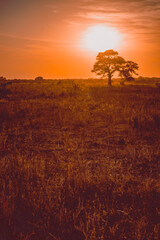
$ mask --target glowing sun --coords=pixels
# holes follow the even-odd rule
[[[88,28],[84,34],[83,43],[84,47],[92,51],[96,51],[96,52],[100,51],[104,51],[108,49],[114,49],[118,47],[121,41],[121,34],[114,28],[102,26],[97,25],[95,26]]]

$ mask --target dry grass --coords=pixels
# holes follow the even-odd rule
[[[160,90],[149,86],[128,86],[107,88],[102,80],[78,81],[65,80],[67,81],[49,81],[44,83],[28,82],[14,83],[8,87],[8,92],[0,99],[0,215],[0,223],[1,239],[32,240],[48,240],[52,239],[63,240],[81,239],[92,240],[121,240],[128,239],[132,240],[160,239],[160,226],[159,221],[160,215],[159,202],[160,196],[159,165],[160,153]]]

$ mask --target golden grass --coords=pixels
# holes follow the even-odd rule
[[[60,240],[75,239],[98,240],[117,240],[132,239],[136,240],[159,239],[160,235],[159,214],[160,184],[159,177],[160,141],[159,137],[160,131],[160,89],[149,86],[129,86],[106,88],[104,80],[74,80],[64,81],[47,81],[43,83],[31,82],[17,82],[8,87],[10,91],[0,101],[0,200],[0,228],[3,239],[29,240],[34,239],[41,240],[55,239]]]

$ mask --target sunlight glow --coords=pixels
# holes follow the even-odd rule
[[[115,28],[107,27],[101,25],[98,25],[88,28],[84,34],[83,43],[84,47],[90,50],[95,52],[104,51],[108,49],[114,49],[120,46],[122,40],[122,36],[121,35]]]

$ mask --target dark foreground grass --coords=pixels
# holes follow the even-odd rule
[[[12,84],[0,100],[0,240],[48,240],[52,239],[63,240],[126,240],[160,240],[160,182],[159,177],[160,163],[160,90],[149,86],[129,86],[108,88],[100,84],[87,86],[87,81],[66,81],[51,81],[44,83],[21,82]]]

